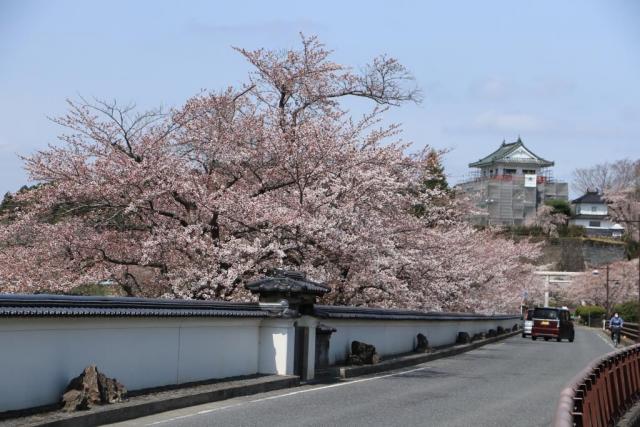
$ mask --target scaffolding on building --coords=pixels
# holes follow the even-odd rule
[[[471,196],[478,207],[486,211],[485,215],[479,215],[476,222],[483,225],[501,225],[516,226],[523,225],[527,219],[534,217],[538,206],[542,205],[546,200],[555,199],[568,199],[568,187],[566,183],[556,182],[550,170],[545,173],[537,175],[532,187],[526,181],[526,177],[522,175],[506,175],[478,176],[467,180],[459,185],[463,190]]]

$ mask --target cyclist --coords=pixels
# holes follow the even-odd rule
[[[611,332],[611,338],[613,342],[617,345],[620,340],[620,332],[624,323],[622,317],[616,312],[610,320],[609,324]]]

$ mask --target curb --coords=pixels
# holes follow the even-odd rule
[[[383,361],[375,365],[331,368],[323,371],[321,376],[317,376],[319,380],[334,379],[344,379],[403,368],[467,352],[485,345],[499,341],[523,333],[519,329],[518,331],[508,332],[501,335],[470,343],[435,351],[431,353],[426,353],[412,354]]]
[[[45,422],[31,425],[54,427],[88,427],[114,423],[151,415],[158,413],[227,399],[231,398],[293,387],[299,385],[299,376],[270,376],[269,377],[259,378],[249,384],[234,385],[165,399],[160,398],[155,400],[141,402],[119,407],[100,407],[101,410],[75,415],[68,418]]]

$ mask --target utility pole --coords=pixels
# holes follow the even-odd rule
[[[548,307],[549,305],[549,292],[550,276],[547,275],[546,279],[544,297],[544,307]]]
[[[606,318],[609,319],[610,317],[610,302],[609,281],[609,264],[607,264],[606,267],[606,314]]]
[[[606,266],[606,274],[605,287],[606,295],[605,304],[606,314],[606,318],[609,319],[610,315],[610,295],[609,278],[609,274],[610,266],[608,263]],[[593,275],[599,275],[599,271],[597,269],[592,272]]]

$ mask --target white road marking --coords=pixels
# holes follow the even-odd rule
[[[596,335],[601,339],[608,345],[612,348],[615,349],[617,349],[616,348],[610,340],[604,337],[603,336],[599,331],[596,331]]]
[[[430,368],[427,366],[424,367],[373,377],[366,378],[344,382],[297,391],[287,393],[279,395],[256,399],[225,406],[204,410],[194,413],[180,416],[147,424],[149,426],[162,424],[194,416],[207,414],[229,408],[236,407],[248,404],[271,400],[292,396],[305,393],[327,389],[349,385],[364,382],[381,379],[413,372],[424,370]]]

